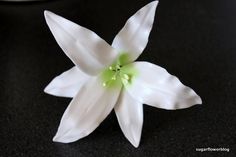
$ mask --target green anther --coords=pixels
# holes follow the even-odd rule
[[[126,85],[129,83],[128,80],[124,79],[122,79],[123,84]]]
[[[105,81],[103,84],[104,88],[106,85]]]
[[[118,63],[116,66],[116,71],[120,70],[121,68],[121,67]]]
[[[129,75],[125,74],[123,74],[123,78],[127,80],[129,80],[130,79]]]
[[[116,76],[114,76],[110,79],[115,80],[116,80]]]
[[[129,60],[130,61],[127,53],[122,53],[115,62],[103,71],[101,77],[102,75],[102,84],[104,87],[111,88],[120,87],[123,83],[123,85],[128,86],[132,84],[132,80],[137,76],[137,71],[132,64],[129,64]]]

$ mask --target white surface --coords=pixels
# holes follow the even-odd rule
[[[145,104],[164,109],[172,110],[186,108],[190,107],[196,104],[202,104],[201,98],[190,88],[182,84],[178,78],[174,76],[169,74],[165,69],[159,66],[146,62],[135,62],[134,65],[138,70],[139,74],[134,80],[133,85],[126,88],[131,95],[136,99]]]
[[[78,65],[80,69],[86,73],[91,75],[95,75],[99,73],[103,68],[111,64],[117,56],[118,52],[96,34],[86,28],[80,26],[68,20],[49,11],[45,11],[45,18],[48,25],[57,42],[62,49],[65,53],[72,61],[76,65]]]
[[[50,83],[45,89],[44,92],[53,95],[63,97],[71,97],[71,98],[75,96],[81,88],[84,83],[91,77],[80,70],[80,69],[75,66],[74,67],[65,72],[64,72],[60,75],[54,78]]]
[[[146,46],[148,42],[149,35],[153,25],[155,14],[156,9],[158,2],[159,1],[153,1],[142,8],[129,18],[125,25],[122,29],[117,35],[113,41],[112,46],[117,49],[121,51],[128,52],[130,56],[130,61],[132,61],[136,60],[143,51]]]

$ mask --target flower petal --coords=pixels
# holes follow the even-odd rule
[[[92,77],[81,89],[76,96],[75,96],[66,110],[61,120],[57,133],[53,139],[53,141],[58,142],[66,143],[73,142],[88,135],[98,127],[100,123],[104,120],[111,111],[116,103],[119,96],[121,87],[114,89],[110,89],[103,87],[101,82],[100,77]]]
[[[178,109],[187,108],[196,104],[201,104],[202,102],[201,98],[190,88],[182,84],[177,77],[171,75],[163,68],[153,64],[146,62],[136,62],[132,65],[137,69],[139,73],[137,77],[133,79],[132,85],[126,87],[129,93],[135,98],[141,102],[155,107],[166,109]]]
[[[131,142],[133,146],[137,148],[139,146],[141,135],[143,123],[143,104],[133,99],[127,91],[123,89],[123,90],[120,96],[116,105],[115,106],[115,112],[120,126],[126,138]]]
[[[78,67],[74,66],[74,67],[65,72],[64,72],[60,75],[54,78],[44,90],[44,92],[53,95],[63,97],[73,97],[76,95],[83,85],[91,76],[88,75],[81,71]]]
[[[102,69],[106,66],[110,65],[117,56],[118,52],[96,34],[93,32],[70,21],[49,11],[44,11],[46,21],[49,27],[57,42],[67,56],[71,59],[74,64],[79,66],[82,71],[89,74],[94,75],[99,73],[101,69]]]
[[[113,41],[112,46],[117,49],[124,52],[128,52],[130,55],[130,61],[133,61],[137,59],[147,45],[150,32],[151,31],[154,19],[156,7],[157,7],[158,1],[153,1],[142,8],[131,17],[128,20],[125,25],[122,29],[117,35]]]

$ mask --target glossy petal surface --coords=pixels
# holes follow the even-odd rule
[[[81,71],[78,67],[74,66],[74,67],[70,69],[58,76],[53,79],[45,89],[44,92],[45,92],[52,95],[63,97],[74,97],[78,92],[84,84],[90,77],[90,76]]]
[[[53,140],[53,141],[65,143],[73,142],[82,138],[88,135],[98,127],[100,123],[104,120],[114,107],[116,103],[120,93],[120,88],[113,90],[108,90],[102,86],[102,83],[99,77],[93,77],[87,82],[73,99],[67,108],[62,118],[56,135]]]
[[[120,126],[126,138],[131,142],[133,146],[137,148],[139,145],[142,131],[143,121],[143,104],[138,101],[137,101],[125,90],[123,90],[115,107],[115,112]]]
[[[136,60],[143,51],[146,46],[148,42],[149,35],[153,25],[155,13],[158,2],[159,1],[153,1],[142,8],[138,11],[131,17],[128,20],[125,25],[117,35],[114,39],[113,43],[112,44],[113,47],[119,49],[119,50],[124,52],[128,52],[130,56],[130,61],[132,61]]]
[[[118,54],[118,52],[102,39],[98,35],[91,31],[68,20],[49,11],[45,11],[45,18],[48,25],[57,42],[62,49],[65,53],[72,61],[75,65],[79,66],[81,70],[90,75],[95,75],[99,73],[101,69],[111,64]]]
[[[171,75],[163,68],[159,66],[146,62],[136,62],[132,65],[138,69],[139,73],[137,77],[133,81],[132,86],[127,86],[126,88],[131,95],[136,99],[141,102],[159,108],[172,110],[186,108],[190,107],[196,104],[201,104],[202,102],[201,98],[190,88],[182,84],[177,77]]]

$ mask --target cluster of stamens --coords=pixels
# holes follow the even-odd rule
[[[104,83],[103,81],[103,86],[106,86],[110,84],[111,82],[116,81],[122,81],[124,85],[125,84],[130,83],[131,79],[131,76],[123,72],[122,71],[122,65],[118,64],[117,64],[113,66],[109,66],[109,68],[108,68],[113,74],[110,79],[105,81]]]

